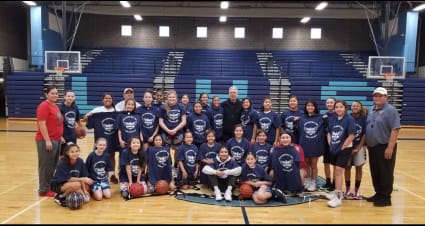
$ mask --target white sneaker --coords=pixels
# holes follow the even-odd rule
[[[316,186],[316,182],[313,180],[312,180],[307,188],[307,191],[311,192],[316,191],[317,187]]]
[[[217,201],[221,201],[223,198],[220,191],[218,190],[217,190],[213,193],[215,193],[215,200]]]
[[[307,190],[307,189],[310,185],[311,179],[310,178],[306,178],[304,182],[304,189]]]
[[[325,194],[325,197],[329,200],[334,200],[332,199],[337,198],[335,194],[336,193],[332,191],[332,192]]]
[[[224,194],[224,199],[227,201],[232,201],[232,191],[230,190],[226,190],[226,192]]]
[[[84,202],[86,203],[90,201],[90,195],[84,195]]]
[[[334,198],[327,202],[328,206],[334,208],[335,208],[342,205],[342,199],[341,199],[336,196],[334,196]]]

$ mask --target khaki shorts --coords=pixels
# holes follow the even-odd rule
[[[364,145],[360,150],[353,155],[351,155],[350,159],[347,166],[361,166],[365,164],[366,162],[366,148]]]

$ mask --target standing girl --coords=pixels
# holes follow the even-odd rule
[[[140,114],[136,113],[136,101],[133,99],[126,99],[124,106],[124,111],[120,112],[117,117],[117,127],[118,137],[121,149],[121,150],[125,148],[130,139],[134,137],[140,138],[143,144],[143,136],[141,130],[141,123],[142,125]]]
[[[247,98],[242,99],[242,107],[241,120],[241,124],[243,127],[244,133],[243,133],[245,138],[251,143],[249,144],[253,144],[255,141],[256,134],[253,132],[256,131],[257,125],[256,126],[257,115],[257,111],[252,108],[252,103],[251,99]]]
[[[353,151],[347,166],[345,170],[345,179],[346,191],[344,195],[346,198],[361,199],[359,191],[362,177],[362,168],[366,160],[365,132],[366,126],[367,109],[364,107],[360,101],[353,101],[351,106],[352,114],[351,114],[354,119],[356,123],[356,130],[355,137],[353,141]],[[355,165],[355,184],[354,193],[351,193],[350,189],[351,183],[351,167]]]
[[[143,150],[146,151],[149,145],[152,146],[153,144],[153,139],[156,134],[158,134],[159,129],[158,122],[159,122],[158,117],[158,108],[154,106],[153,105],[153,96],[152,92],[148,91],[145,91],[143,98],[143,105],[136,109],[136,113],[137,112],[140,114],[141,120],[141,132],[143,137],[142,142],[143,140]]]
[[[60,104],[59,105],[60,110],[64,118],[63,135],[62,146],[60,156],[64,156],[64,149],[67,143],[71,142],[75,144],[77,143],[77,139],[75,129],[76,131],[76,125],[77,127],[81,127],[83,126],[80,121],[80,113],[78,107],[75,103],[75,95],[73,91],[71,90],[66,90],[64,98],[64,102]]]
[[[209,118],[211,126],[215,133],[215,137],[217,142],[221,144],[223,143],[223,138],[222,140],[223,134],[223,117],[224,111],[221,105],[220,101],[220,97],[216,96],[214,96],[212,100],[212,105],[207,114]]]
[[[283,130],[289,133],[293,134],[293,143],[299,144],[299,132],[296,126],[295,125],[297,120],[302,116],[303,112],[298,109],[298,99],[296,96],[292,95],[289,98],[289,103],[288,101],[289,109],[287,110],[282,112],[281,116],[282,126]]]
[[[165,143],[169,145],[176,145],[180,144],[183,138],[183,129],[186,125],[186,118],[187,116],[185,111],[182,106],[177,103],[177,94],[175,90],[170,90],[167,95],[167,100],[165,104],[159,109],[159,125],[163,131],[162,137]]]
[[[333,191],[335,188],[334,181],[332,181],[331,176],[331,162],[335,161],[331,158],[334,156],[330,154],[329,146],[327,142],[325,142],[325,150],[323,155],[323,159],[324,169],[326,180],[326,184],[321,187],[321,188],[329,191]],[[335,105],[336,99],[333,97],[329,97],[326,101],[327,112],[323,116],[327,128],[330,123],[335,117],[336,115],[334,107]],[[335,176],[334,179],[335,181]]]
[[[280,117],[273,111],[272,110],[272,102],[270,97],[266,97],[263,99],[263,103],[261,109],[261,110],[258,114],[257,121],[256,119],[257,128],[262,130],[266,132],[267,136],[267,143],[271,144],[272,145],[278,144],[279,138],[279,134],[280,128],[282,123]],[[253,132],[256,133],[256,131]]]
[[[119,164],[115,164],[115,152],[119,152],[120,149],[116,127],[115,128],[118,113],[115,109],[113,102],[113,96],[109,93],[105,93],[102,98],[103,106],[96,107],[88,113],[83,117],[83,121],[87,121],[87,125],[86,125],[88,129],[94,129],[94,142],[96,142],[98,138],[102,137],[107,140],[107,153],[108,151],[115,173],[115,166]],[[110,181],[115,184],[118,184],[118,180],[115,174],[111,176]]]
[[[47,196],[52,197],[56,194],[50,189],[50,184],[57,164],[61,148],[61,143],[63,132],[63,116],[59,108],[56,104],[58,97],[58,89],[54,86],[49,86],[45,91],[46,100],[39,104],[36,111],[37,119],[37,131],[35,137],[38,156],[39,187],[38,192],[40,196]]]
[[[317,104],[314,100],[307,100],[304,110],[304,114],[299,120],[297,124],[298,129],[300,133],[299,144],[303,147],[305,156],[305,160],[307,165],[307,177],[305,182],[305,186],[306,190],[311,191],[315,191],[317,188],[316,184],[318,173],[317,163],[319,157],[324,154],[325,142],[325,127],[326,125],[324,120],[320,114],[318,109]]]
[[[202,107],[200,102],[196,102],[193,106],[193,112],[188,116],[187,121],[186,127],[193,135],[194,136],[193,141],[195,145],[199,148],[201,144],[205,142],[206,140],[206,134],[211,128],[210,122],[208,116],[202,112]]]
[[[335,119],[330,122],[328,130],[327,138],[329,145],[331,154],[334,155],[332,159],[334,159],[333,165],[335,165],[335,189],[332,197],[332,194],[328,203],[328,206],[332,207],[336,207],[342,205],[342,200],[344,196],[342,189],[344,171],[352,154],[353,144],[353,140],[355,136],[356,130],[356,123],[352,116],[347,114],[347,110],[348,110],[346,102],[342,100],[338,100],[335,104],[335,109],[336,115]]]

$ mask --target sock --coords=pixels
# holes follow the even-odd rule
[[[231,192],[232,190],[232,186],[228,186],[226,191],[227,191]]]
[[[330,185],[331,183],[331,179],[330,178],[326,178],[326,184]]]
[[[355,183],[355,194],[357,194],[361,183],[361,180],[356,180]]]
[[[217,187],[219,186],[214,186],[213,189],[214,187],[214,191],[216,191],[221,192],[219,188]]]
[[[351,181],[350,180],[346,180],[345,182],[346,188],[346,193],[350,191]]]

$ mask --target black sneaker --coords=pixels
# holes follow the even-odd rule
[[[333,184],[327,182],[319,188],[322,190],[328,190],[332,185]]]
[[[326,190],[330,192],[331,192],[335,190],[335,188],[334,184],[330,184],[332,185]]]
[[[66,204],[66,196],[62,193],[60,194],[56,194],[54,198],[54,202],[63,207],[64,207],[68,206]]]
[[[286,196],[285,195],[281,190],[276,188],[272,188],[272,197],[275,201],[279,201],[285,203],[287,202]]]

